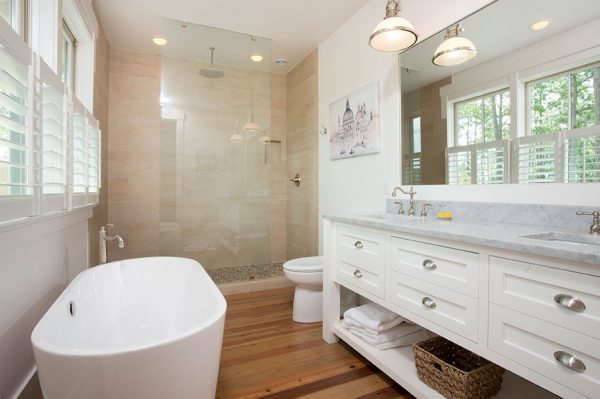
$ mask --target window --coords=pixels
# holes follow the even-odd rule
[[[421,184],[421,120],[420,116],[411,117],[409,124],[409,140],[410,146],[406,152],[405,156],[403,158],[403,180],[408,184]]]
[[[583,128],[600,125],[600,64],[582,69],[568,72],[563,74],[528,84],[529,102],[529,115],[530,125],[529,132],[533,135],[544,134]]]
[[[23,38],[25,38],[26,28],[26,17],[25,6],[26,2],[23,0],[0,0],[0,16]]]
[[[72,90],[74,90],[75,78],[75,55],[77,42],[73,34],[67,24],[63,20],[62,52],[62,81]]]
[[[457,103],[454,106],[455,123],[454,128],[454,146],[447,149],[446,157],[447,161],[447,183],[452,184],[495,184],[507,182],[509,150],[508,141],[511,133],[510,124],[510,90],[502,90]]]
[[[531,82],[527,84],[528,102],[528,136],[515,139],[514,149],[517,180],[520,183],[570,182],[579,183],[600,182],[600,64],[595,64]]]
[[[455,104],[455,145],[460,146],[502,140],[510,137],[510,91],[504,90],[461,102]]]

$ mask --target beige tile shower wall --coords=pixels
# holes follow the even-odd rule
[[[313,256],[318,254],[318,196],[317,192],[318,176],[318,50],[315,50],[308,56],[286,76],[286,136],[287,140],[286,157],[287,178],[299,173],[302,180],[299,188],[290,182],[287,182],[286,217],[286,255],[288,259],[307,256]]]
[[[120,250],[114,242],[109,244],[109,260],[114,260],[133,257],[158,255],[159,239],[159,191],[160,169],[160,57],[116,49],[110,49],[109,81],[108,176],[108,222],[115,225],[113,232],[117,232],[125,238],[126,248]]]
[[[99,264],[98,233],[100,226],[107,224],[108,216],[108,183],[107,172],[108,136],[109,114],[109,66],[110,48],[102,27],[100,24],[98,35],[95,60],[94,93],[94,115],[99,121],[102,134],[101,146],[102,150],[101,159],[102,170],[101,171],[101,181],[100,200],[99,205],[94,208],[93,216],[89,221],[88,229],[89,235],[89,265],[92,266]]]

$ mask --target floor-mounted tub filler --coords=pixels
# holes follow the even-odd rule
[[[185,258],[155,257],[113,262],[86,270],[75,278],[42,318],[32,333],[32,342],[41,385],[46,399],[158,399],[171,398],[186,399],[211,398],[215,396],[224,326],[226,302],[223,296],[199,263]]]

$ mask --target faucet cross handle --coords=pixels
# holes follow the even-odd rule
[[[596,235],[600,235],[600,211],[596,210],[591,212],[578,211],[577,210],[576,215],[580,216],[584,215],[589,216],[593,216],[592,224],[590,227],[590,233]]]
[[[424,203],[421,208],[420,215],[422,217],[426,217],[428,213],[428,212],[433,206],[432,204],[428,203]]]

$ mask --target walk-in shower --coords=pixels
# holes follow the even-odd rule
[[[285,260],[285,242],[280,236],[285,217],[283,202],[272,189],[273,184],[283,184],[285,160],[281,142],[270,138],[274,129],[285,129],[272,126],[272,106],[274,99],[271,88],[278,78],[271,73],[271,40],[238,33],[164,19],[162,33],[170,43],[162,49],[161,60],[160,247],[159,254],[194,258],[203,265],[217,283],[265,278],[282,275],[281,262]],[[282,98],[278,107],[286,108]]]

